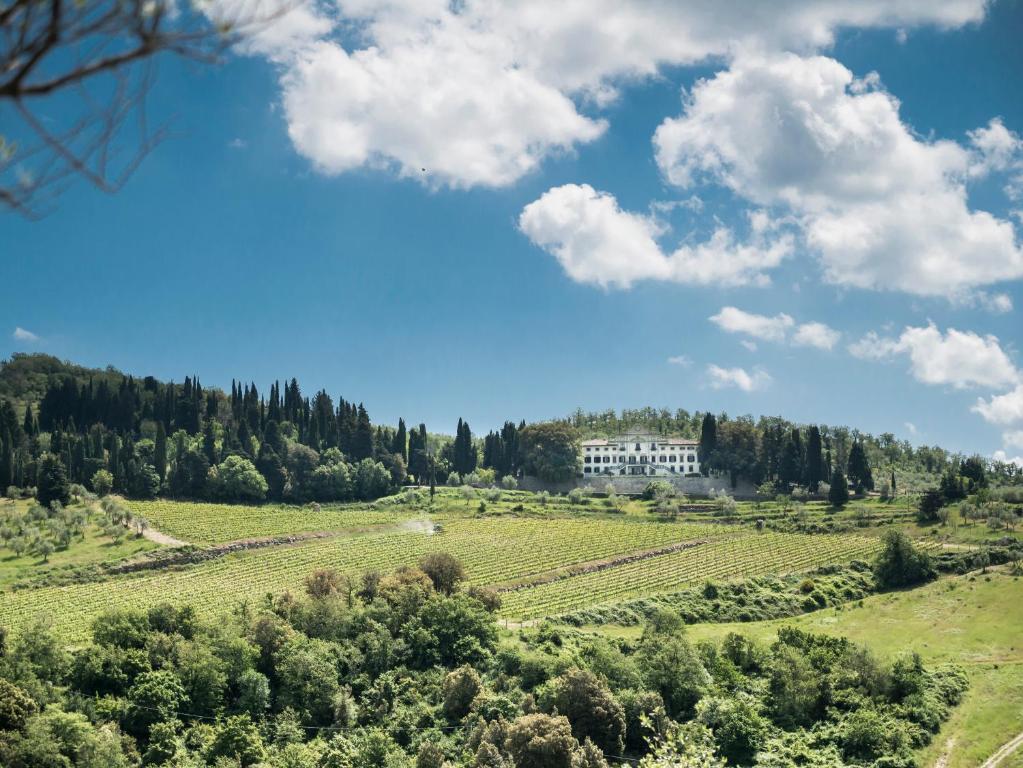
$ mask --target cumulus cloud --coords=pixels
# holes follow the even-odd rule
[[[906,327],[898,338],[884,337],[872,332],[850,346],[849,352],[860,359],[882,360],[905,356],[910,359],[910,371],[917,381],[931,385],[948,385],[955,388],[982,387],[997,389],[1014,384],[1020,380],[1020,373],[1001,347],[998,338],[992,335],[981,336],[971,331],[961,331],[951,328],[944,334],[930,323],[927,327]]]
[[[1005,450],[996,450],[991,457],[996,461],[1000,461],[1005,463],[1014,464],[1023,469],[1023,456],[1009,456]]]
[[[781,312],[773,317],[746,312],[735,307],[727,306],[708,319],[725,331],[731,333],[738,333],[769,341],[780,342],[785,340],[788,330],[795,324],[793,318]]]
[[[1023,429],[1020,430],[1010,431],[1003,434],[1003,441],[1007,448],[1023,449]]]
[[[324,173],[338,173],[361,167],[383,167],[432,185],[505,186],[534,169],[547,155],[594,140],[604,129],[604,121],[589,114],[614,100],[621,85],[654,75],[664,66],[693,64],[729,55],[739,47],[814,50],[831,43],[838,27],[955,27],[984,18],[984,0],[778,0],[769,4],[751,0],[713,3],[670,3],[663,0],[571,0],[554,4],[542,0],[342,0],[335,4],[300,1],[276,23],[255,34],[246,49],[279,64],[288,132],[296,148]],[[214,9],[233,9],[247,0],[217,0]]]
[[[832,349],[842,335],[822,322],[810,322],[798,325],[792,317],[784,313],[780,313],[774,316],[761,315],[747,312],[732,306],[726,306],[708,319],[726,332],[740,334],[766,341],[781,343],[788,342],[796,346],[807,346],[827,350]],[[746,347],[752,351],[757,348],[754,344]]]
[[[1003,394],[993,396],[988,399],[979,398],[972,410],[980,415],[988,422],[1001,425],[1008,425],[1018,423],[1023,423],[1023,384],[1019,384],[1013,389]]]
[[[749,240],[743,242],[729,229],[719,226],[707,241],[694,245],[683,244],[671,252],[664,252],[656,240],[664,231],[655,218],[622,210],[614,196],[585,184],[567,184],[550,190],[524,208],[519,218],[519,228],[535,244],[554,256],[570,278],[577,282],[626,289],[636,282],[651,279],[698,285],[766,285],[769,281],[767,272],[777,266],[792,250],[791,236],[773,233],[759,221],[752,221]]]
[[[697,83],[684,100],[681,116],[664,120],[653,137],[657,162],[667,180],[684,189],[706,180],[723,186],[753,204],[786,210],[798,224],[806,244],[819,258],[825,280],[837,285],[947,297],[961,296],[982,286],[1023,276],[1023,254],[1012,223],[984,211],[969,209],[965,180],[979,162],[990,168],[1004,162],[1005,131],[999,122],[972,134],[973,150],[954,142],[921,140],[900,118],[898,100],[883,89],[876,74],[857,80],[847,68],[830,57],[789,54],[737,55],[728,69]]]
[[[800,325],[792,336],[792,343],[797,346],[806,346],[824,350],[832,350],[841,337],[840,332],[820,322],[811,322]]]
[[[976,176],[983,176],[993,172],[1001,172],[1020,167],[1023,160],[1023,141],[1020,136],[1006,127],[1000,118],[993,118],[987,126],[968,132],[970,143],[975,151],[975,156],[970,166],[970,174]]]
[[[667,357],[667,362],[672,365],[683,367],[689,367],[692,365],[692,361],[687,355],[678,355],[674,356]]]
[[[765,389],[772,381],[770,375],[764,370],[756,367],[752,372],[748,372],[743,368],[739,367],[729,368],[724,368],[711,363],[707,368],[707,375],[710,386],[715,389],[736,388],[746,392],[751,392]]]
[[[40,341],[40,337],[36,334],[19,326],[14,329],[12,334],[12,338],[17,341],[32,344]]]

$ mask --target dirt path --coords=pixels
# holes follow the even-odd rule
[[[1023,732],[1015,737],[1000,748],[989,758],[981,766],[981,768],[995,768],[1007,757],[1023,744]]]
[[[934,768],[947,768],[955,742],[955,738],[953,737],[947,740],[943,751],[934,764]]]
[[[143,537],[158,544],[170,547],[178,547],[189,546],[188,542],[175,538],[150,527],[146,527],[142,533]]]

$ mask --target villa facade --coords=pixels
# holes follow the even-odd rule
[[[636,475],[659,476],[678,476],[695,475],[700,473],[698,441],[679,438],[672,438],[644,433],[627,433],[616,437],[586,440],[582,442],[583,477],[598,475],[625,476]]]

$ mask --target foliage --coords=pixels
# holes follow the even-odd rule
[[[895,528],[885,532],[882,538],[883,546],[875,561],[874,568],[875,579],[880,589],[887,589],[914,585],[934,579],[938,574],[929,555],[917,549],[905,533]]]

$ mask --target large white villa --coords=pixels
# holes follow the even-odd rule
[[[672,438],[643,433],[630,432],[611,438],[590,439],[582,442],[583,466],[583,476],[602,475],[636,475],[663,476],[696,474],[700,472],[698,441],[679,438]]]

